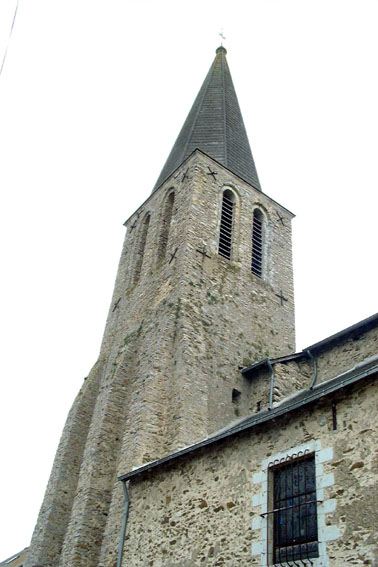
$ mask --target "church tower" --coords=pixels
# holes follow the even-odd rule
[[[252,410],[247,381],[239,372],[239,367],[270,356],[284,355],[294,350],[294,307],[291,250],[291,213],[262,192],[223,47],[218,47],[214,61],[150,196],[125,223],[127,231],[99,358],[78,394],[67,419],[33,537],[26,565],[30,567],[115,567],[122,512],[122,494],[116,475],[196,441]]]

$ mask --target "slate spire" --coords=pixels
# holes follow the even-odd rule
[[[167,178],[195,149],[199,149],[222,164],[257,189],[261,190],[259,181],[248,139],[226,57],[227,50],[221,45],[216,51],[216,56],[175,143],[153,190],[161,185]]]

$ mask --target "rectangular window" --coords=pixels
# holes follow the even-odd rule
[[[315,462],[314,454],[300,457],[295,455],[287,458],[281,463],[271,463],[269,485],[270,489],[269,502],[271,511],[267,514],[269,518],[269,532],[271,541],[270,550],[271,563],[279,564],[287,562],[314,558],[319,556],[318,543]]]

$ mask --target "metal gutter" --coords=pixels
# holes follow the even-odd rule
[[[243,376],[247,376],[252,372],[266,365],[270,367],[269,365],[279,363],[291,361],[304,357],[309,357],[309,352],[318,351],[346,337],[360,334],[378,325],[378,313],[377,313],[349,327],[344,329],[337,333],[328,337],[327,338],[304,349],[300,352],[273,359],[268,358],[257,362],[250,366],[241,368],[240,371]],[[310,358],[313,358],[312,353]]]
[[[274,380],[274,371],[273,367],[269,358],[266,361],[268,366],[270,370],[270,386],[269,401],[269,405],[268,409],[271,410],[272,410],[273,406],[273,400]]]
[[[373,315],[351,326],[346,328],[331,336],[323,340],[308,347],[305,351],[309,350],[313,351],[315,350],[319,350],[324,347],[328,346],[332,343],[338,341],[339,339],[347,337],[349,335],[354,335],[359,334],[370,329],[378,325],[378,313]]]
[[[146,472],[156,468],[165,463],[171,462],[182,456],[193,452],[216,442],[252,428],[262,423],[271,421],[294,410],[309,404],[363,379],[378,372],[378,362],[374,360],[374,365],[370,362],[363,366],[361,365],[332,379],[317,385],[311,390],[302,391],[297,395],[277,405],[270,410],[266,410],[247,418],[237,425],[229,429],[160,459],[147,464],[132,471],[126,473],[118,478],[119,481],[125,481]]]
[[[306,351],[309,357],[312,361],[313,363],[313,377],[310,385],[310,389],[311,391],[314,387],[317,379],[317,361],[315,357],[312,354],[309,348],[307,351]]]
[[[266,365],[270,368],[270,364],[274,364],[294,360],[300,358],[304,356],[304,352],[294,353],[293,354],[280,357],[272,359],[268,358],[259,361],[250,366],[240,368],[241,375],[245,375],[252,371],[253,371]]]
[[[118,552],[117,561],[117,567],[121,567],[122,563],[124,545],[126,532],[127,523],[129,506],[129,497],[127,484],[125,480],[122,483],[124,495],[125,502],[125,506],[124,511],[122,523],[121,534]]]

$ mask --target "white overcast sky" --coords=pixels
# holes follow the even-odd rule
[[[1,379],[0,561],[29,544],[65,418],[80,385],[97,358],[124,235],[123,222],[149,194],[210,65],[220,42],[218,34],[223,26],[228,57],[263,191],[298,215],[294,222],[294,255],[298,350],[303,348],[376,312],[376,242],[378,175],[378,113],[377,108],[378,0],[192,0],[188,2],[156,0],[21,0],[0,83],[1,297]],[[17,0],[0,0],[0,58],[5,50]]]

